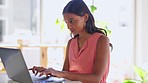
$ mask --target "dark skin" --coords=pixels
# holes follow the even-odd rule
[[[69,68],[68,51],[70,42],[71,40],[68,42],[66,56],[63,68],[63,71],[59,71],[51,68],[48,69],[44,68],[40,68],[36,67],[29,70],[32,70],[33,72],[37,72],[34,74],[40,73],[40,76],[44,75],[49,76],[47,75],[51,75],[64,78],[71,80],[78,81],[80,81],[84,83],[99,83],[101,80],[105,71],[104,71],[106,67],[107,62],[108,64],[109,50],[109,40],[107,36],[103,35],[98,39],[97,44],[97,50],[98,48],[96,55],[96,57],[94,62],[93,73],[89,74],[81,74],[67,71],[69,70]],[[79,51],[81,49],[85,42],[92,34],[87,33],[85,30],[85,24],[88,18],[88,14],[86,14],[82,17],[78,16],[74,14],[69,13],[65,13],[64,15],[64,19],[67,24],[68,28],[74,35],[79,34],[79,36],[78,41],[81,42],[82,46],[79,47]]]
[[[35,66],[34,67],[29,69],[30,71],[31,69],[34,75],[35,73],[35,77],[38,73],[44,72],[43,71],[47,70],[47,69],[43,67],[39,67]],[[38,76],[43,76],[41,74]],[[49,76],[47,75],[46,75],[47,77]]]

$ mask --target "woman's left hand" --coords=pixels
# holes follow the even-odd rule
[[[33,66],[35,67],[29,69],[30,71],[31,69],[34,75],[35,73],[35,76],[39,73],[46,70],[47,69],[43,67]]]
[[[59,71],[52,68],[48,68],[47,70],[41,72],[40,75],[40,76],[44,75],[48,76],[49,74],[60,78],[64,77],[64,71]]]

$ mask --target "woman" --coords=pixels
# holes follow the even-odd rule
[[[109,40],[106,33],[105,34],[105,30],[98,28],[95,25],[94,17],[92,15],[86,4],[81,0],[72,0],[64,7],[63,12],[64,21],[65,21],[68,27],[68,28],[74,36],[74,37],[69,40],[67,47],[66,56],[63,68],[63,71],[58,71],[54,69],[50,68],[47,69],[42,67],[34,67],[29,70],[32,70],[34,74],[38,74],[39,71],[40,75],[40,76],[45,75],[51,75],[64,78],[75,81],[80,81],[83,83],[106,83],[107,76],[108,76],[110,60],[110,55],[109,44],[110,46]]]

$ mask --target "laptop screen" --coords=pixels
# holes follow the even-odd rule
[[[25,62],[20,49],[6,48],[0,48],[0,55],[1,59],[6,71],[9,78],[15,81],[17,81],[23,83],[33,83],[28,70]]]

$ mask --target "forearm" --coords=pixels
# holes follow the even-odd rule
[[[100,76],[93,74],[80,74],[66,71],[63,72],[63,77],[70,80],[75,81],[79,81],[87,83],[99,83],[101,79],[101,78],[98,77]]]

